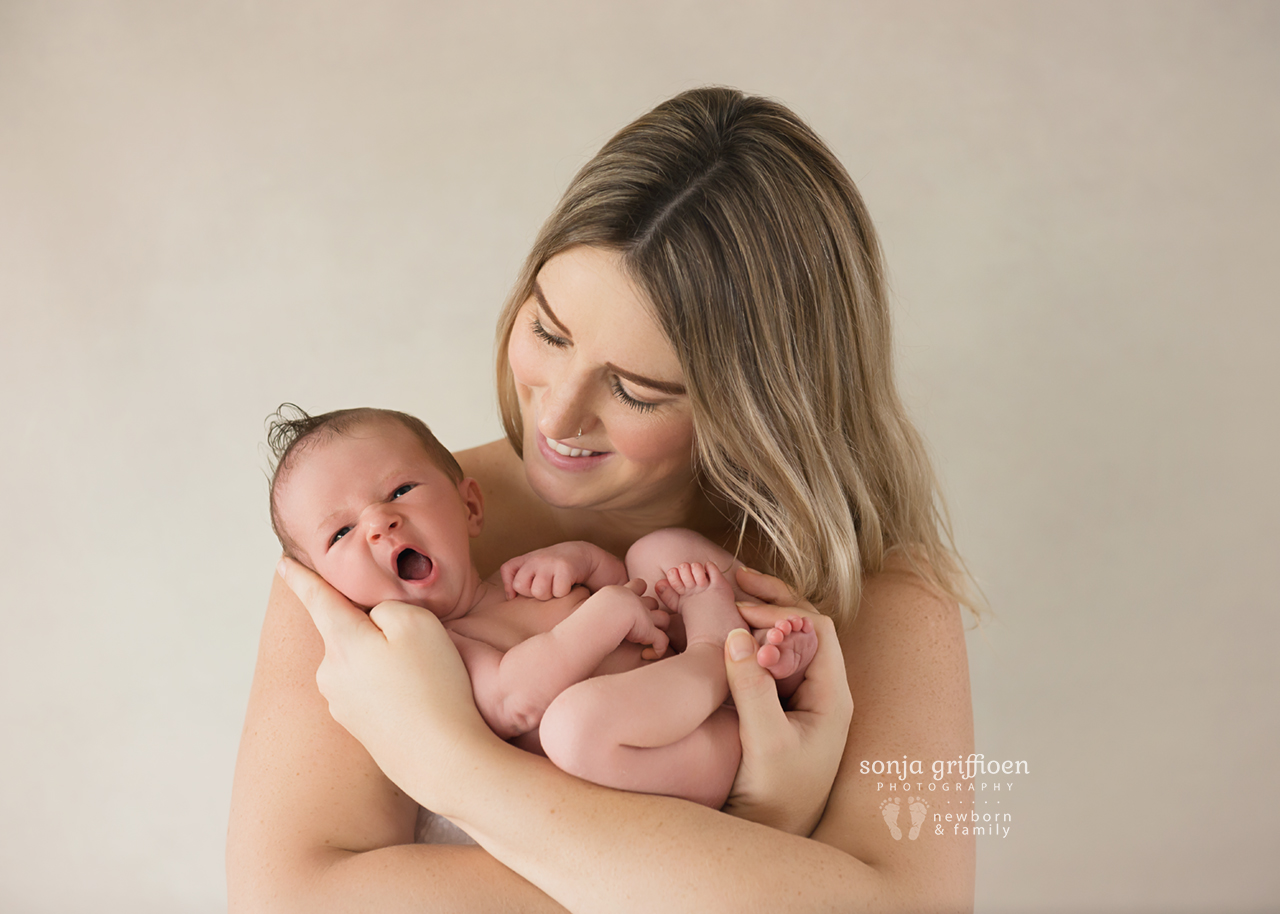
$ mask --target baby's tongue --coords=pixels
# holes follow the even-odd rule
[[[401,578],[407,580],[420,580],[425,578],[430,574],[432,567],[432,561],[424,555],[412,549],[406,549],[397,558],[398,573]]]

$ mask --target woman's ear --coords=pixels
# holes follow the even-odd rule
[[[458,482],[458,489],[468,513],[467,522],[469,535],[473,538],[479,536],[483,528],[484,513],[482,492],[477,481],[469,476]]]

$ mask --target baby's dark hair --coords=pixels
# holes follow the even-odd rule
[[[287,534],[277,509],[276,496],[278,483],[292,465],[293,458],[310,444],[339,435],[346,435],[359,427],[379,420],[396,422],[418,438],[429,458],[437,467],[457,483],[465,477],[462,469],[449,450],[442,445],[426,425],[418,418],[399,411],[374,408],[359,408],[343,409],[312,416],[295,404],[285,402],[267,420],[267,442],[272,454],[272,461],[269,492],[271,525],[287,556],[298,558],[296,545]]]

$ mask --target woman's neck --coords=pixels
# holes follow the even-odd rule
[[[616,555],[624,555],[630,545],[643,536],[656,530],[671,527],[681,527],[691,529],[718,543],[737,542],[738,526],[730,521],[733,513],[726,507],[718,507],[701,489],[695,489],[689,499],[683,503],[610,510],[584,509],[552,509],[558,515],[567,538],[587,540]]]

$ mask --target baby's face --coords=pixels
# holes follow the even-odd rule
[[[443,619],[459,618],[470,609],[480,580],[471,565],[469,540],[481,532],[482,504],[478,486],[471,478],[457,484],[431,461],[418,438],[394,421],[377,421],[303,447],[276,488],[276,510],[285,530],[316,572],[355,603],[367,608],[387,600],[397,600],[425,607]]]

